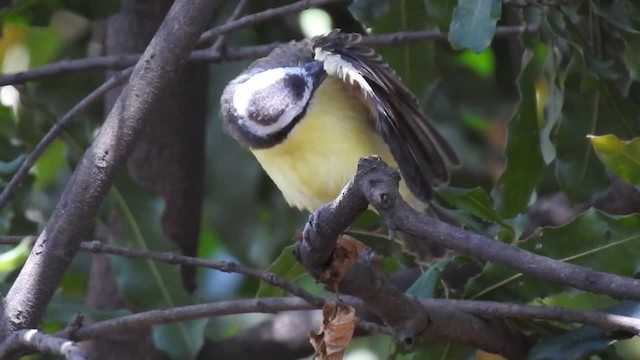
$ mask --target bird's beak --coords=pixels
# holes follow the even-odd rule
[[[307,73],[313,80],[314,84],[314,88],[317,88],[322,82],[326,78],[327,74],[324,69],[324,65],[322,61],[314,61],[304,65],[304,68]]]

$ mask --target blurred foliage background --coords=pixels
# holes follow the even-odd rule
[[[231,47],[282,42],[323,33],[332,28],[375,34],[435,28],[448,33],[447,39],[376,47],[421,101],[424,111],[456,148],[465,165],[455,170],[451,187],[437,189],[442,204],[451,208],[468,228],[543,255],[626,276],[636,276],[640,263],[640,221],[635,206],[623,202],[637,199],[640,152],[636,139],[640,130],[640,7],[635,0],[533,1],[466,0],[356,0],[349,4],[337,3],[235,31],[225,41]],[[196,254],[202,258],[231,260],[271,270],[318,293],[324,293],[296,263],[288,250],[307,215],[290,208],[254,159],[221,131],[218,105],[222,88],[251,62],[247,60],[208,65],[206,83],[207,106],[203,198],[186,206],[203,208]],[[85,304],[92,256],[79,253],[41,323],[45,331],[60,329],[79,311],[98,321],[133,311],[218,300],[282,295],[279,291],[242,276],[200,269],[197,273],[195,292],[186,291],[178,267],[110,257],[113,272],[128,306],[122,310],[96,311]],[[15,0],[0,9],[0,64],[2,73],[12,73],[63,60],[103,55],[107,19],[134,1]],[[106,79],[102,71],[71,73],[0,89],[0,187],[4,187],[22,162],[56,120]],[[36,235],[43,229],[85,148],[99,130],[106,108],[96,104],[74,121],[42,155],[8,206],[0,210],[0,234]],[[584,309],[611,309],[627,315],[637,315],[638,306],[542,282],[458,255],[439,264],[437,270],[475,264],[481,271],[458,284],[448,283],[447,271],[425,271],[409,291],[417,296],[480,299],[552,305]],[[122,246],[158,250],[177,250],[160,225],[165,205],[163,197],[134,180],[128,171],[123,171],[86,240],[106,239]],[[539,340],[530,358],[565,359],[592,356],[602,359],[639,358],[640,351],[633,341],[595,329],[551,322],[514,321],[512,325]],[[267,318],[256,314],[189,322],[153,328],[154,345],[177,359],[195,357],[206,342],[227,338]],[[421,344],[412,353],[396,348],[389,337],[374,336],[356,340],[350,351],[350,359],[459,359],[475,357],[474,350],[443,344]],[[374,214],[366,214],[351,232],[385,254],[384,268],[389,274],[415,267],[393,244],[379,240],[385,237]],[[0,256],[1,288],[5,295],[29,250],[27,244],[4,248]],[[283,0],[248,1],[248,14],[289,3]],[[237,3],[228,1],[216,17],[216,24],[224,23]],[[502,30],[521,26],[521,31],[505,36]],[[621,189],[625,189],[621,198],[606,197]]]

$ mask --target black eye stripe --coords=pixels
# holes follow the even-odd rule
[[[299,75],[287,75],[283,80],[283,84],[291,93],[297,100],[301,100],[303,97],[307,87],[307,83],[303,76]]]

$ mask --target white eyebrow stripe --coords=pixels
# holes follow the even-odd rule
[[[244,82],[238,83],[234,92],[233,101],[233,105],[239,116],[246,117],[249,105],[254,93],[259,90],[269,87],[288,74],[298,74],[302,73],[303,69],[294,67],[289,68],[277,68],[271,69],[252,75]]]
[[[304,75],[304,69],[300,67],[290,67],[288,68],[277,68],[271,69],[255,74],[245,81],[237,85],[233,97],[233,105],[239,117],[239,125],[255,136],[264,137],[274,134],[288,126],[295,117],[302,112],[311,95],[312,87],[307,84],[302,98],[293,106],[288,107],[275,122],[268,124],[264,124],[258,123],[250,119],[248,115],[248,109],[252,98],[255,92],[266,88],[272,85],[289,74]]]

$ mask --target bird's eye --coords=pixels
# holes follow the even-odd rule
[[[305,93],[307,85],[306,81],[302,75],[287,75],[283,80],[285,89],[287,89],[289,93],[296,101],[301,101]]]

